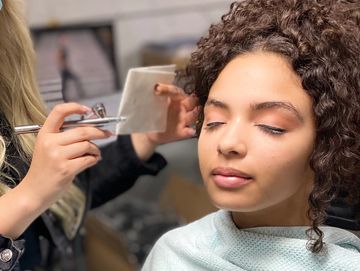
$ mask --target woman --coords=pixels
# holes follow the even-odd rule
[[[233,3],[229,11],[218,24],[211,26],[208,35],[199,41],[197,50],[193,54],[185,75],[189,81],[188,89],[193,90],[204,108],[200,118],[198,151],[201,173],[210,198],[221,210],[186,226],[167,233],[156,243],[145,263],[143,270],[356,270],[360,269],[360,239],[353,234],[339,228],[322,226],[327,206],[339,191],[346,191],[348,201],[359,200],[360,140],[360,2],[350,0],[246,0]]]
[[[135,134],[130,136],[119,136],[116,141],[101,150],[90,140],[108,138],[111,132],[94,127],[80,127],[61,132],[60,128],[66,117],[73,114],[87,114],[91,109],[78,104],[70,103],[56,106],[47,117],[36,84],[33,65],[34,54],[28,30],[22,16],[22,1],[4,0],[0,12],[0,88],[1,92],[0,109],[0,270],[33,270],[40,267],[46,270],[51,270],[57,262],[65,263],[64,259],[74,258],[74,244],[85,215],[88,209],[98,206],[122,193],[131,187],[139,176],[145,174],[156,174],[167,164],[162,156],[154,152],[156,145],[176,140],[187,138],[194,134],[193,128],[189,128],[196,115],[195,99],[180,93],[175,86],[159,85],[156,91],[163,95],[169,95],[168,127],[164,133]],[[28,123],[45,123],[37,136],[30,134],[18,136],[13,133],[13,127]]]

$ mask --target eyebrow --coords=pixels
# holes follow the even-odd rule
[[[293,114],[300,122],[304,122],[304,120],[302,116],[299,112],[295,107],[294,105],[289,102],[275,101],[268,101],[266,102],[251,104],[251,108],[253,111],[257,111],[276,108],[283,109]],[[225,103],[221,101],[214,99],[210,99],[206,102],[205,106],[213,106],[221,109],[228,110],[229,110],[229,106]]]
[[[254,111],[257,111],[265,109],[271,109],[275,108],[275,109],[279,108],[280,109],[284,109],[289,112],[293,114],[299,121],[303,123],[304,121],[304,119],[297,109],[296,109],[294,105],[289,102],[275,101],[267,101],[269,102],[265,102],[256,104],[252,104],[251,107]]]
[[[212,106],[223,109],[229,110],[229,109],[228,105],[221,101],[214,99],[209,99],[205,104],[205,106]]]

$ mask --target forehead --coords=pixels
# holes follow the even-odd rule
[[[301,83],[301,79],[293,70],[290,64],[285,57],[272,53],[258,51],[258,52],[244,54],[235,58],[226,65],[210,89],[209,97],[223,101],[231,107],[232,105],[236,106],[248,104],[259,103],[269,101],[278,101],[289,102],[306,113],[312,114],[312,103],[310,97],[302,87]]]

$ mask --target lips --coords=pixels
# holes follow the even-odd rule
[[[223,167],[219,167],[214,169],[211,171],[211,177],[217,186],[224,188],[238,188],[246,184],[247,184],[253,180],[252,176],[248,174],[233,168]]]
[[[219,167],[214,169],[213,169],[211,173],[213,175],[219,175],[231,177],[238,177],[246,179],[252,179],[252,176],[249,175],[238,170],[231,168]]]

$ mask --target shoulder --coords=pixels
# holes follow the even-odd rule
[[[216,237],[219,229],[218,229],[216,221],[220,215],[221,216],[223,211],[217,211],[209,214],[200,219],[186,225],[169,231],[162,236],[160,238],[155,244],[154,249],[162,247],[166,247],[167,250],[175,249],[177,250],[182,248],[187,249],[193,249],[194,247],[203,249],[207,249],[212,246],[213,241]]]
[[[346,230],[334,227],[328,226],[320,227],[324,234],[324,242],[328,244],[333,246],[346,248],[353,251],[357,253],[360,253],[360,239],[358,236],[351,232]]]
[[[219,210],[218,212],[212,213],[202,218],[184,226],[177,228],[166,233],[156,242],[146,260],[142,269],[143,271],[150,270],[158,270],[162,271],[168,270],[172,267],[177,266],[177,270],[198,270],[193,268],[199,264],[198,259],[203,257],[201,255],[208,255],[212,253],[213,240],[216,239],[217,234],[217,230],[214,224],[214,222],[219,214]]]

